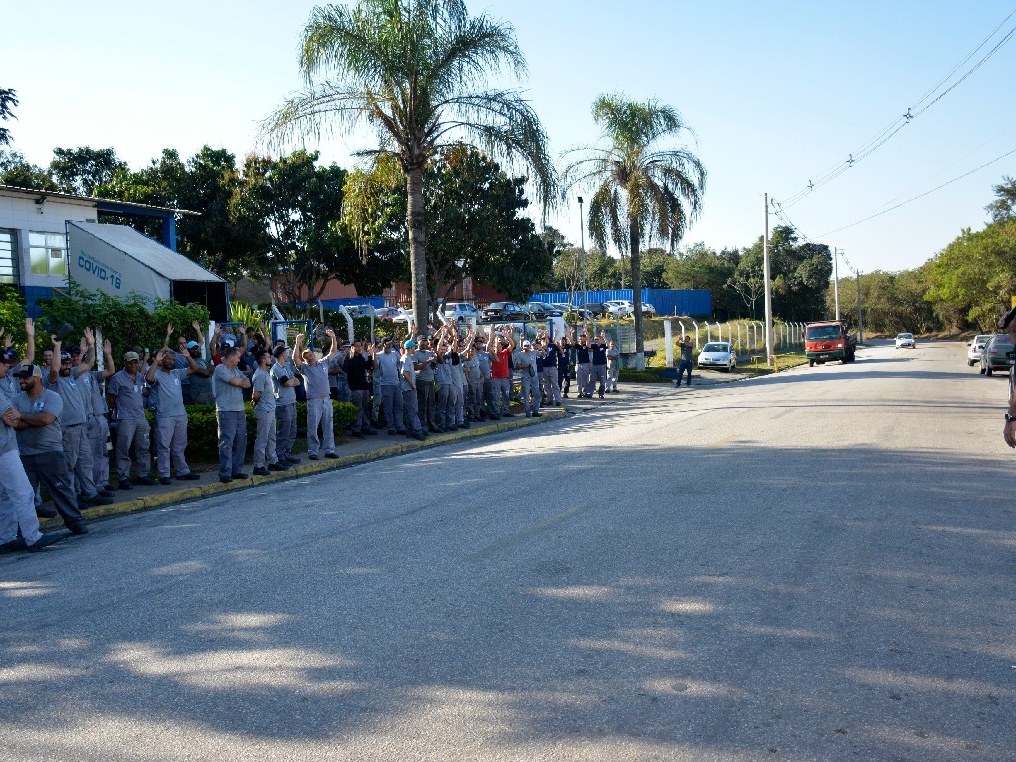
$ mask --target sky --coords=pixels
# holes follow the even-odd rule
[[[701,216],[691,225],[680,246],[702,242],[714,248],[751,246],[764,232],[766,192],[805,238],[843,251],[839,274],[920,267],[967,228],[983,228],[994,185],[1016,172],[1016,152],[977,170],[1016,148],[1016,100],[1011,97],[1016,41],[1012,40],[922,113],[919,108],[969,70],[1016,25],[1014,14],[978,53],[956,69],[1015,9],[1013,0],[907,0],[851,3],[646,0],[627,2],[516,0],[467,3],[471,14],[486,13],[513,26],[529,67],[528,78],[508,83],[521,89],[544,124],[554,155],[599,140],[589,109],[598,94],[620,92],[635,100],[655,99],[677,108],[692,131],[666,146],[690,148],[709,172]],[[296,43],[315,3],[304,0],[183,0],[162,4],[118,1],[23,3],[1,0],[5,42],[0,48],[0,87],[16,89],[20,103],[12,122],[13,146],[35,164],[49,164],[53,147],[111,147],[135,169],[171,147],[187,158],[206,144],[238,154],[268,150],[259,139],[259,124],[299,85]],[[881,147],[792,204],[796,193],[854,155],[910,109],[917,115]],[[371,146],[370,134],[336,135],[306,147],[320,151],[323,159],[352,167],[351,152]],[[581,241],[577,189],[547,219],[573,242]],[[876,219],[854,223],[955,180]],[[770,214],[770,227],[783,222]]]

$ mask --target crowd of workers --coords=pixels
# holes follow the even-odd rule
[[[560,406],[569,395],[574,374],[578,399],[617,393],[619,350],[604,334],[552,337],[545,331],[517,340],[515,327],[492,328],[486,335],[451,324],[419,331],[410,324],[409,339],[358,339],[346,346],[330,328],[320,328],[314,336],[328,351],[315,351],[299,333],[292,348],[282,339],[269,343],[263,330],[218,325],[207,343],[199,322],[192,323],[193,334],[179,333],[168,324],[163,347],[152,355],[139,346],[124,353],[119,371],[108,339],[102,342],[102,368],[97,367],[96,332],[82,329],[79,344],[65,344],[71,327],[52,336],[36,365],[36,332],[32,319],[25,320],[27,351],[20,357],[7,330],[0,371],[0,553],[40,550],[66,537],[61,533],[41,533],[38,519],[60,517],[73,535],[89,532],[81,508],[112,503],[117,492],[144,486],[201,479],[187,464],[187,404],[214,404],[217,423],[220,482],[248,479],[243,467],[247,450],[247,404],[252,405],[256,424],[252,473],[262,475],[287,470],[301,460],[292,453],[297,435],[296,401],[306,400],[307,458],[337,458],[332,400],[352,402],[357,413],[347,432],[356,439],[386,432],[425,440],[429,434],[469,427],[471,422],[512,417],[511,402],[520,398],[523,415],[539,418],[541,406]],[[42,486],[55,507],[42,503]],[[152,474],[152,438],[156,471]]]

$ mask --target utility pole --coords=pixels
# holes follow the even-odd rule
[[[862,314],[861,291],[861,271],[857,270],[857,299],[858,321],[858,343],[863,343],[863,327]]]
[[[833,248],[834,268],[834,286],[835,308],[835,318],[838,322],[841,318],[840,313],[840,308],[838,282],[838,253],[839,249]]]
[[[583,309],[588,302],[588,294],[586,280],[586,256],[584,244],[584,226],[583,203],[583,198],[579,195],[577,199],[580,209],[580,228],[581,248],[582,270],[582,281],[584,297],[583,304]]]
[[[764,283],[765,295],[765,329],[767,364],[771,366],[775,364],[773,348],[774,343],[771,289],[770,263],[768,239],[769,223],[768,193],[764,193],[765,206],[764,247]]]

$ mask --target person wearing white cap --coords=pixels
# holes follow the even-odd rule
[[[130,453],[133,446],[136,463],[135,483],[152,486],[157,483],[148,475],[151,467],[150,442],[150,427],[144,413],[144,399],[145,382],[143,374],[139,372],[140,360],[137,352],[129,351],[124,354],[124,368],[113,375],[107,384],[107,400],[116,423],[116,463],[121,491],[133,489],[130,477],[131,464]]]
[[[404,418],[407,434],[421,441],[427,437],[420,422],[418,411],[417,380],[414,356],[417,345],[415,341],[411,339],[405,342],[402,348],[399,366],[400,370],[400,388],[402,396]]]

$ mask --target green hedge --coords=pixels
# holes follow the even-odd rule
[[[215,405],[187,405],[188,423],[188,437],[187,456],[197,461],[214,462],[218,461],[217,422],[215,414]],[[340,435],[346,425],[355,422],[358,409],[351,403],[332,400],[334,429]],[[253,408],[247,404],[246,411],[248,434],[248,455],[252,454],[256,429],[256,420]],[[297,402],[298,437],[306,437],[307,404],[303,402]],[[146,417],[152,423],[152,414],[146,410]]]

